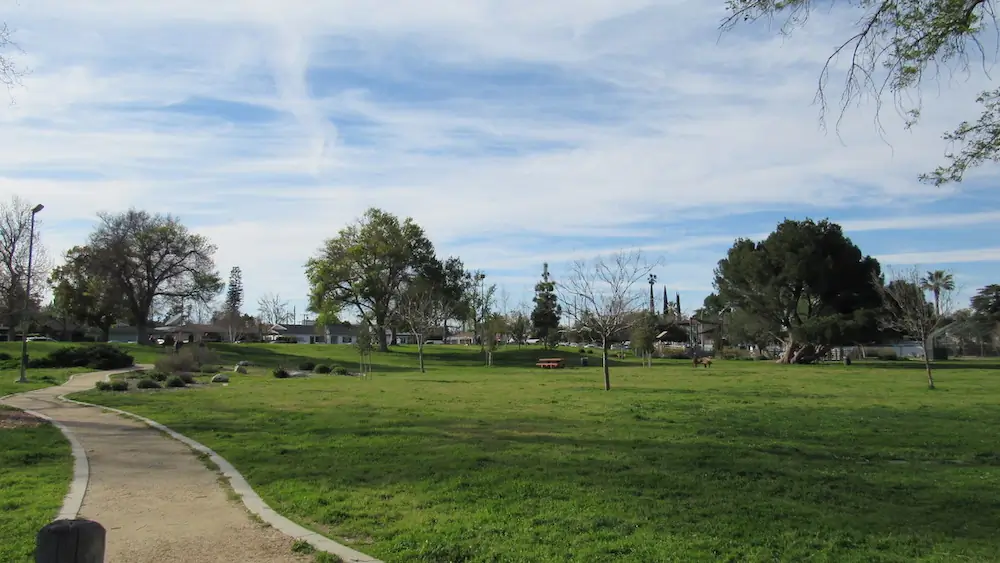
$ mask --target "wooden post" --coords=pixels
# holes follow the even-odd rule
[[[74,520],[58,520],[48,524],[39,531],[36,538],[35,563],[104,563],[106,531],[98,522],[82,519]]]

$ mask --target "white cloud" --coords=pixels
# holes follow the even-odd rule
[[[935,214],[925,206],[980,189],[977,184],[941,189],[916,184],[915,176],[942,161],[941,132],[976,113],[975,94],[990,83],[980,76],[927,100],[922,126],[907,133],[889,109],[883,115],[889,144],[876,133],[870,107],[850,111],[837,134],[820,132],[812,99],[821,63],[845,31],[845,11],[817,15],[808,29],[787,40],[752,33],[716,34],[723,1],[613,0],[560,1],[434,0],[416,3],[306,0],[285,4],[263,0],[179,0],[168,2],[34,0],[18,4],[6,17],[18,30],[32,71],[12,108],[0,108],[0,197],[16,194],[46,203],[47,240],[55,253],[86,235],[85,219],[100,211],[137,207],[179,214],[218,245],[220,270],[242,265],[249,296],[269,291],[304,296],[303,263],[324,240],[372,205],[415,218],[443,252],[460,254],[470,266],[499,271],[509,284],[530,287],[542,261],[558,263],[634,245],[678,263],[669,282],[696,293],[709,285],[712,266],[736,236],[760,237],[761,225],[743,222],[742,215],[756,211],[838,217],[847,231],[953,229],[994,222],[997,212]],[[247,120],[210,110],[182,113],[157,110],[192,98],[241,102],[282,113],[274,120]],[[903,206],[902,216],[853,220],[856,211]],[[531,78],[515,83],[511,69],[531,70]],[[835,74],[830,85],[834,99],[839,92]],[[489,72],[509,74],[484,82]]]
[[[965,249],[944,251],[910,252],[875,256],[882,263],[893,265],[924,266],[935,266],[942,265],[1000,261],[1000,248],[983,248],[979,249]]]

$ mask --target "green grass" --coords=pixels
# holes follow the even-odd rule
[[[69,376],[78,373],[86,373],[94,370],[87,368],[63,368],[61,369],[28,369],[26,374],[29,382],[25,384],[14,383],[18,378],[20,374],[18,369],[10,370],[0,370],[0,397],[11,394],[65,383]],[[34,358],[46,356],[55,349],[72,346],[85,345],[84,343],[54,342],[28,342],[28,356]],[[163,351],[156,347],[140,347],[136,345],[119,345],[135,357],[136,363],[152,363]],[[0,342],[0,352],[9,354],[15,358],[20,358],[22,342]]]
[[[57,515],[67,491],[72,474],[72,460],[70,446],[58,429],[48,424],[34,427],[0,428],[0,561],[15,563],[33,561],[35,534]]]
[[[920,366],[910,362],[815,366],[784,366],[746,361],[718,362],[710,369],[693,369],[687,362],[662,362],[647,370],[629,362],[612,369],[612,392],[603,391],[599,367],[547,370],[525,367],[546,353],[538,349],[501,351],[495,368],[481,368],[473,349],[462,347],[432,347],[428,373],[417,373],[412,348],[375,356],[376,372],[371,380],[333,376],[279,380],[266,376],[234,376],[229,387],[136,394],[83,393],[81,398],[149,416],[213,448],[239,468],[264,499],[278,511],[385,561],[462,562],[584,561],[995,561],[1000,545],[996,527],[1000,517],[1000,371],[990,362],[949,362],[937,372],[939,391],[927,391]],[[254,346],[218,346],[226,360],[245,358],[269,366],[306,358],[351,367],[356,356],[348,346],[292,345]],[[563,351],[571,366],[578,365],[576,353]]]

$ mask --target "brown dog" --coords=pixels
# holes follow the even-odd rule
[[[712,363],[712,357],[703,357],[699,358],[693,358],[693,367],[697,368],[700,365],[704,365],[706,369],[710,367]]]

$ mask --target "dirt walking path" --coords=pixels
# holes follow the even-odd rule
[[[79,517],[97,521],[107,529],[106,563],[295,563],[312,561],[312,556],[297,555],[291,551],[293,539],[253,521],[242,505],[230,499],[215,473],[198,460],[188,447],[136,421],[95,408],[76,405],[58,400],[59,395],[90,389],[108,373],[100,372],[77,376],[66,384],[12,396],[2,401],[8,405],[41,413],[65,425],[81,443],[89,459],[90,476]]]

